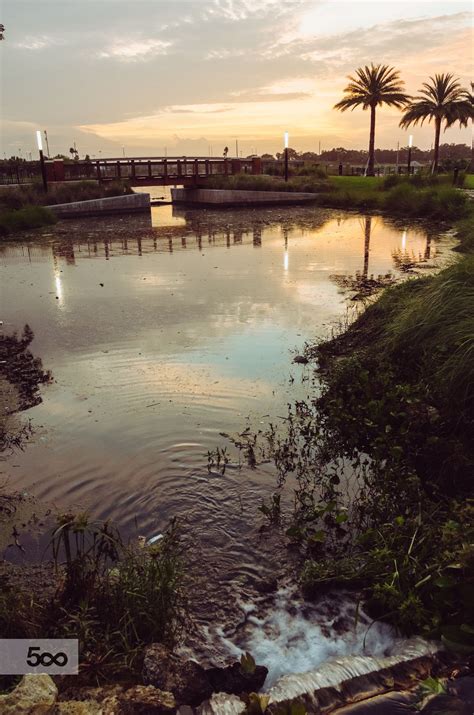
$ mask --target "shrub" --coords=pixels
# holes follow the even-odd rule
[[[4,210],[0,212],[0,235],[7,235],[13,232],[28,229],[35,228],[55,223],[56,219],[53,213],[45,207],[39,206],[27,206],[16,210]]]
[[[459,240],[459,244],[455,250],[462,252],[470,253],[474,253],[474,217],[470,217],[462,221],[457,224],[456,236]]]
[[[391,174],[385,177],[384,177],[381,185],[381,189],[384,190],[388,190],[399,184],[401,180],[401,177],[397,174]]]
[[[60,516],[51,543],[58,574],[56,592],[51,596],[34,597],[24,586],[14,586],[6,581],[0,581],[0,631],[10,637],[38,637],[49,638],[72,637],[79,639],[81,670],[88,681],[104,679],[114,675],[128,675],[140,669],[143,645],[153,642],[161,642],[171,647],[179,641],[185,623],[187,610],[185,592],[183,547],[176,522],[172,522],[159,543],[151,547],[124,546],[118,532],[107,522],[92,522],[86,514]]]

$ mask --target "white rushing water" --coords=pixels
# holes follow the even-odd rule
[[[405,641],[396,637],[394,630],[385,623],[372,621],[348,594],[331,594],[323,597],[315,604],[308,603],[299,597],[295,586],[287,586],[278,590],[271,602],[267,601],[264,605],[257,603],[240,603],[245,619],[232,635],[221,634],[222,641],[233,656],[238,657],[245,651],[250,651],[258,665],[265,665],[269,671],[264,688],[276,700],[294,696],[315,688],[336,684],[342,681],[430,651],[430,647],[423,641]]]

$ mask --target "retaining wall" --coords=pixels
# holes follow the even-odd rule
[[[171,193],[173,203],[219,207],[262,205],[300,204],[315,201],[317,195],[313,193],[297,192],[285,192],[265,191],[202,189],[174,188]]]
[[[106,215],[150,211],[150,195],[145,193],[136,193],[104,198],[60,204],[52,205],[48,207],[53,212],[60,218],[68,218]]]

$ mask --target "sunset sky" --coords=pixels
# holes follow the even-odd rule
[[[234,155],[236,137],[243,154],[281,151],[284,130],[290,132],[290,146],[303,151],[337,147],[368,148],[368,115],[359,109],[341,114],[331,108],[341,98],[347,75],[357,67],[370,62],[392,64],[400,70],[408,92],[414,94],[424,80],[436,72],[453,72],[467,86],[472,74],[472,3],[454,0],[419,2],[314,0],[2,0],[0,20],[6,27],[5,39],[1,44],[1,155],[36,153],[34,132],[38,128],[48,130],[51,153],[66,153],[75,140],[81,156],[87,153],[100,156],[141,155],[179,155],[221,155],[226,144]],[[399,111],[382,108],[378,114],[376,145],[383,148],[406,144],[408,133],[398,129]],[[435,130],[429,125],[411,130],[416,146],[430,148]],[[443,135],[442,141],[471,143],[471,130],[455,128]]]

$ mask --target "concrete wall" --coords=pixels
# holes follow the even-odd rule
[[[314,201],[317,195],[313,193],[293,192],[256,191],[240,190],[195,189],[177,188],[171,190],[171,194],[173,203],[178,203],[191,204],[206,206],[220,206],[222,207],[231,206],[270,205],[297,204]]]
[[[150,211],[150,194],[138,193],[83,201],[53,205],[48,207],[60,218],[66,218],[107,215],[123,213],[129,213],[146,211]]]

